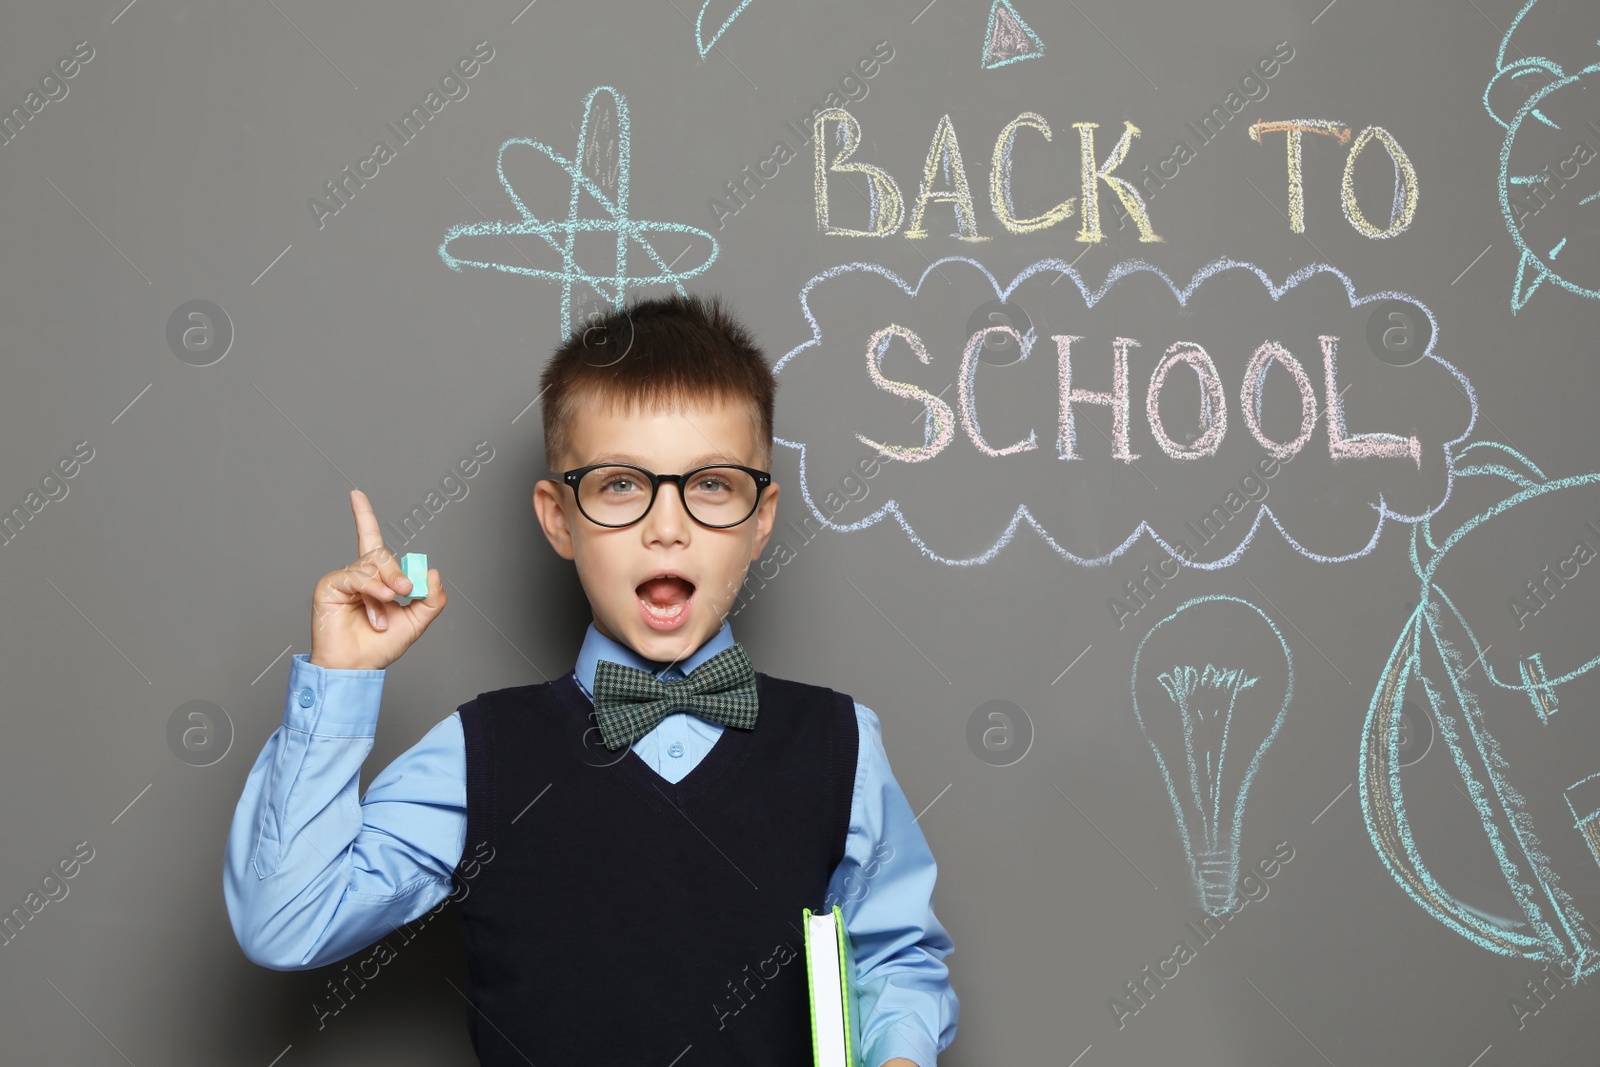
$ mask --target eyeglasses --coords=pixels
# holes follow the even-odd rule
[[[597,525],[613,528],[625,527],[642,520],[652,507],[661,482],[675,483],[686,512],[698,524],[715,529],[734,527],[747,520],[755,511],[763,490],[771,484],[771,473],[737,465],[707,465],[682,474],[657,474],[637,465],[612,463],[591,465],[562,472],[562,480],[573,489],[582,514]]]

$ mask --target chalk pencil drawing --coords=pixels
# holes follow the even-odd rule
[[[994,69],[1020,61],[1040,57],[1044,52],[1043,42],[1031,27],[1025,22],[1009,0],[994,0],[989,14],[985,35],[982,64],[982,69]]]
[[[1594,46],[1600,43],[1600,21],[1592,5],[1569,5],[1559,13],[1564,21],[1562,39],[1580,42],[1586,54],[1563,64],[1547,54],[1528,55],[1512,41],[1539,0],[1528,0],[1509,24],[1498,48],[1495,71],[1484,91],[1484,108],[1506,132],[1499,152],[1498,197],[1501,212],[1519,257],[1509,301],[1513,315],[1519,312],[1545,281],[1581,297],[1600,300],[1600,245],[1594,238],[1593,216],[1600,214],[1600,188],[1585,194],[1583,186],[1562,196],[1566,183],[1577,177],[1579,168],[1595,158],[1600,128],[1588,116],[1600,87],[1600,62],[1583,63],[1584,59],[1600,60]],[[1527,198],[1536,197],[1538,206],[1530,211]],[[1549,173],[1552,166],[1558,167],[1559,177]],[[1508,49],[1518,56],[1508,62]]]
[[[1514,449],[1496,442],[1476,441],[1459,449],[1463,490],[1487,489],[1488,504],[1438,539],[1432,518],[1412,527],[1410,556],[1421,587],[1419,603],[1406,621],[1372,695],[1362,734],[1358,776],[1362,813],[1371,840],[1389,874],[1418,905],[1449,929],[1490,952],[1561,964],[1582,977],[1600,970],[1600,937],[1580,905],[1600,897],[1600,727],[1595,711],[1600,661],[1593,644],[1593,592],[1566,592],[1551,605],[1568,613],[1565,626],[1546,617],[1524,627],[1486,610],[1475,585],[1494,580],[1484,558],[1558,529],[1574,506],[1600,512],[1600,472],[1552,479]],[[1506,890],[1494,894],[1521,918],[1507,918],[1461,899],[1434,873],[1415,834],[1414,806],[1424,802],[1423,779],[1408,784],[1399,755],[1400,710],[1405,698],[1418,692],[1426,698]],[[1433,868],[1451,851],[1447,842],[1433,842]],[[1460,607],[1466,596],[1476,596],[1477,612]]]
[[[669,283],[686,296],[682,281],[706,271],[717,258],[719,245],[709,232],[686,224],[635,220],[629,216],[630,144],[629,114],[625,96],[610,86],[598,86],[587,95],[574,158],[569,160],[541,141],[515,137],[501,144],[496,158],[499,180],[518,215],[518,220],[465,223],[449,227],[437,251],[447,267],[458,272],[465,266],[493,269],[562,283],[562,321],[570,331],[581,326],[573,309],[573,287],[581,283],[615,307],[622,307],[629,287]],[[516,145],[530,147],[562,168],[571,179],[566,219],[552,222],[539,218],[525,204],[505,174],[505,153]],[[451,253],[451,244],[462,239],[536,234],[560,255],[561,269],[537,268],[530,263],[464,258]],[[614,271],[608,275],[593,274],[579,264],[576,249],[579,234],[615,234]],[[680,234],[706,242],[701,260],[682,270],[673,269],[694,241],[669,262],[652,245],[652,235]],[[655,273],[628,273],[630,246],[637,246],[655,266]],[[601,216],[583,214],[584,195],[600,206]]]
[[[705,37],[704,24],[707,12],[712,8],[716,0],[704,0],[700,8],[696,21],[696,43],[698,52],[702,59],[706,57],[734,21],[749,5],[752,0],[741,0],[708,39]]]
[[[1239,904],[1240,850],[1247,798],[1262,759],[1282,728],[1293,693],[1294,673],[1289,647],[1275,623],[1254,604],[1221,594],[1191,598],[1155,625],[1139,643],[1132,672],[1132,707],[1140,728],[1155,757],[1173,809],[1193,885],[1207,914],[1216,916],[1231,911]]]

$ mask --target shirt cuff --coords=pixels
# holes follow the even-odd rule
[[[325,668],[310,663],[308,654],[295,654],[292,659],[282,724],[288,729],[325,736],[375,737],[385,670],[348,670]]]
[[[898,1056],[911,1060],[920,1067],[936,1067],[937,1046],[933,1039],[914,1025],[897,1021],[877,1036],[864,1058],[864,1062],[874,1067]]]

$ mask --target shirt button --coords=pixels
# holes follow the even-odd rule
[[[315,703],[315,693],[309,688],[303,688],[298,694],[298,699],[299,703],[302,708],[309,708]]]
[[[669,755],[673,757],[680,757],[684,754],[685,746],[680,742],[675,741],[669,746],[668,751]]]

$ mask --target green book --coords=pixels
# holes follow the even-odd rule
[[[814,913],[808,908],[802,908],[808,987],[815,1067],[854,1067],[861,1063],[859,1003],[856,960],[840,907],[834,904],[830,912]]]

